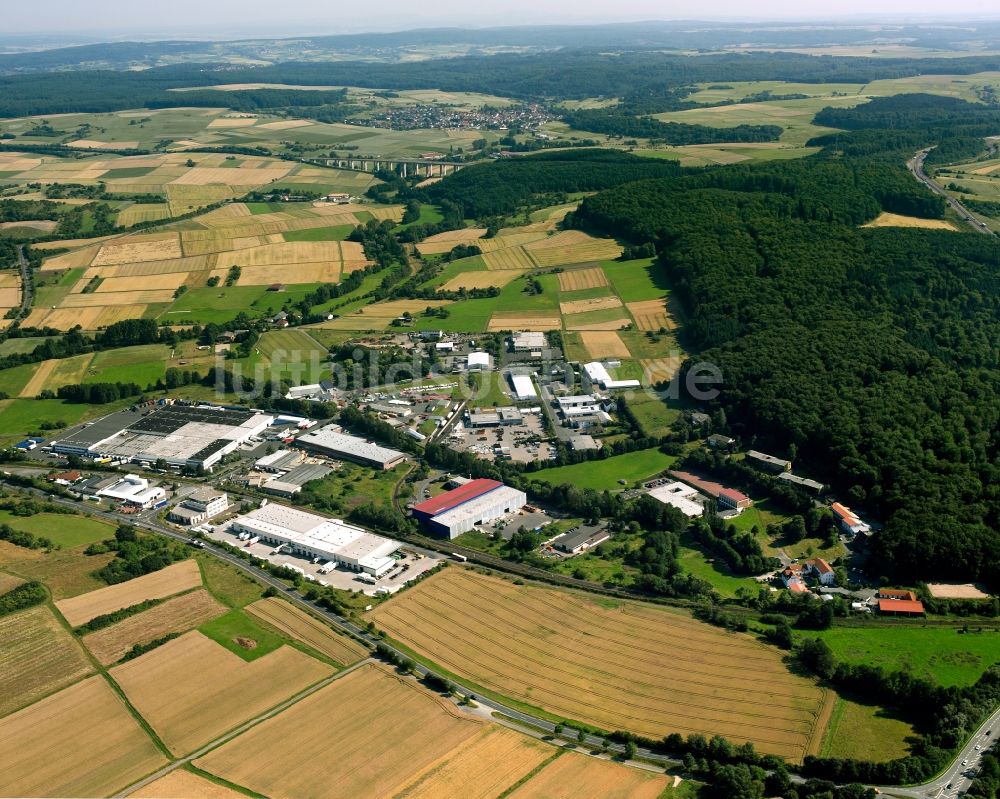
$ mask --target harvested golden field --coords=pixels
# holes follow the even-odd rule
[[[595,266],[578,269],[566,270],[558,274],[559,285],[560,291],[573,291],[597,288],[607,286],[608,282],[604,270]]]
[[[164,203],[152,203],[148,204],[136,204],[123,209],[117,217],[117,225],[127,227],[140,223],[158,221],[169,217],[169,206]]]
[[[25,582],[22,578],[2,572],[0,572],[0,595],[6,593]]]
[[[954,231],[959,230],[952,222],[940,219],[927,219],[895,214],[883,211],[877,218],[862,226],[866,228],[891,227],[921,228]]]
[[[100,245],[93,245],[74,250],[51,257],[45,260],[42,267],[43,270],[57,270],[89,266],[91,262],[100,249]]]
[[[72,635],[63,628],[47,606],[41,606],[0,618],[0,716],[4,716],[80,679],[93,671],[90,664]]]
[[[51,220],[22,220],[24,221],[6,222],[0,223],[0,230],[5,230],[13,228],[29,228],[51,233],[58,227],[58,222]]]
[[[989,599],[989,594],[983,591],[980,587],[973,584],[951,584],[933,583],[927,585],[930,595],[936,598],[980,600]]]
[[[575,314],[621,307],[623,302],[616,296],[606,296],[588,299],[560,302],[560,312],[563,314]]]
[[[152,599],[164,598],[202,585],[200,571],[195,560],[186,560],[170,565],[165,568],[122,583],[112,585],[78,596],[56,602],[56,607],[72,627],[77,627],[98,616],[110,613]]]
[[[105,327],[116,322],[128,319],[134,319],[143,317],[148,307],[147,305],[121,305],[102,309],[100,313],[93,321],[93,327],[98,328]]]
[[[534,586],[525,586],[451,567],[379,606],[370,616],[381,629],[454,673],[499,694],[510,696],[566,718],[587,722],[608,730],[623,729],[658,739],[669,732],[722,735],[737,743],[752,741],[761,751],[799,760],[820,745],[825,725],[823,708],[829,697],[814,682],[790,674],[777,651],[750,638],[698,622],[686,613],[624,601],[611,609],[582,594]]]
[[[18,272],[12,271],[7,271],[3,272],[0,272],[0,288],[6,289],[13,288],[19,288],[20,284],[20,276]]]
[[[16,287],[12,288],[0,288],[0,307],[7,308],[11,308],[20,304],[20,289]]]
[[[561,247],[569,247],[577,245],[592,243],[597,240],[582,231],[576,230],[566,230],[547,236],[543,239],[531,244],[526,245],[526,249],[531,251]]]
[[[194,763],[199,768],[274,799],[323,799],[334,796],[355,799],[381,799],[392,795],[416,773],[433,764],[479,732],[483,723],[461,716],[449,702],[377,666],[365,665],[337,680],[274,717],[263,722]],[[330,779],[330,753],[336,753],[336,781]]]
[[[172,290],[183,284],[187,276],[185,272],[175,272],[156,275],[121,277],[110,277],[103,280],[94,293],[100,295],[108,293],[149,291],[156,290]]]
[[[285,265],[256,266],[243,268],[238,282],[238,286],[268,285],[278,282],[291,284],[312,283],[338,283],[341,275],[341,264],[338,260],[332,262],[308,263]]]
[[[668,382],[672,380],[679,370],[681,363],[681,358],[678,356],[673,358],[651,359],[644,359],[640,360],[644,375],[644,382],[648,384],[654,384],[660,382]]]
[[[286,635],[300,641],[339,664],[346,666],[359,660],[368,655],[367,650],[346,636],[336,633],[328,626],[314,617],[285,601],[274,597],[259,600],[247,606],[245,610],[258,619],[270,625]]]
[[[166,764],[166,760],[103,677],[95,676],[52,695],[0,721],[0,796],[96,797],[109,795]]]
[[[591,358],[598,359],[610,357],[627,358],[631,356],[630,351],[617,333],[612,331],[580,331],[580,341]]]
[[[148,643],[173,632],[185,632],[227,611],[225,607],[218,602],[203,588],[190,593],[179,596],[127,618],[111,626],[85,636],[81,639],[94,657],[105,666],[117,662],[135,645]]]
[[[548,759],[556,755],[559,750],[534,739],[500,726],[491,724],[482,728],[479,734],[461,744],[436,763],[430,765],[394,794],[394,799],[449,799],[460,796],[464,799],[494,799]]]
[[[280,167],[257,168],[194,167],[188,170],[182,175],[169,182],[170,187],[186,186],[191,187],[204,187],[217,184],[227,188],[232,187],[244,187],[267,184],[285,177],[291,170],[291,166],[278,166]]]
[[[400,222],[403,215],[403,210],[402,206],[377,206],[375,207],[365,207],[364,210],[371,214],[373,218],[379,221],[388,221]]]
[[[658,799],[672,783],[672,779],[664,775],[625,766],[611,761],[601,760],[575,753],[567,752],[548,765],[510,795],[512,799]]]
[[[474,289],[492,287],[501,288],[525,273],[523,270],[490,270],[483,271],[466,272],[453,277],[440,287],[443,291],[456,291],[462,289]]]
[[[182,254],[179,235],[175,233],[164,233],[129,237],[110,241],[102,245],[99,252],[91,262],[92,266],[101,266],[150,261],[159,261],[176,258],[180,258]]]
[[[473,243],[486,234],[487,228],[465,228],[463,229],[446,231],[427,237],[421,244],[452,243],[452,246],[462,243]]]
[[[171,302],[173,298],[173,291],[166,289],[157,289],[155,290],[136,290],[121,292],[109,292],[85,294],[70,294],[63,301],[59,310],[64,310],[99,306],[145,304]]]
[[[532,258],[539,267],[546,267],[566,265],[595,261],[617,259],[623,252],[622,248],[612,240],[604,239],[591,239],[577,243],[554,246],[551,244],[565,234],[561,233],[546,240],[524,246],[529,251]]]
[[[206,255],[200,255],[171,260],[161,261],[144,262],[106,267],[92,267],[87,270],[86,277],[90,277],[93,270],[100,270],[99,274],[104,278],[119,277],[142,277],[176,273],[184,275],[190,272],[202,271],[213,267],[216,259],[212,256]]]
[[[566,329],[570,331],[615,331],[624,329],[628,327],[632,324],[632,320],[623,316],[611,320],[591,321],[587,315],[580,314],[576,315],[569,315],[563,318]]]
[[[483,239],[475,243],[480,247],[483,252],[490,252],[496,250],[523,245],[538,241],[547,237],[546,233],[541,231],[527,232],[517,232],[502,234],[490,239]]]
[[[506,330],[523,331],[546,331],[560,329],[562,322],[560,316],[545,312],[533,313],[506,312],[498,313],[492,314],[487,328],[488,332],[493,332]]]
[[[212,120],[208,125],[207,128],[223,128],[246,127],[255,125],[258,121],[256,117],[223,117]]]
[[[666,299],[660,299],[627,303],[627,308],[634,318],[637,328],[641,331],[657,331],[661,329],[672,330],[676,328],[677,324],[668,311]]]
[[[177,755],[188,753],[241,723],[267,710],[333,673],[331,667],[287,645],[249,662],[197,631],[192,631],[112,669],[110,673],[131,702],[157,733],[169,749]]]
[[[43,251],[56,249],[75,248],[89,246],[98,244],[116,237],[112,235],[102,237],[79,239],[66,239],[46,242],[32,243],[32,248]]]
[[[340,242],[331,242],[288,242],[248,248],[220,254],[216,266],[220,268],[228,268],[234,265],[242,267],[285,265],[341,260]]]
[[[245,799],[244,794],[183,769],[176,769],[128,795],[132,797],[155,799]]]
[[[130,141],[125,141],[105,142],[96,140],[84,139],[80,139],[67,143],[69,147],[84,149],[124,150],[137,148],[139,144],[138,140]]]
[[[500,249],[492,252],[484,253],[481,257],[489,270],[525,270],[534,268],[535,263],[522,246]]]

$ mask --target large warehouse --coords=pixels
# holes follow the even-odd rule
[[[224,457],[250,438],[261,434],[275,421],[273,416],[251,410],[171,404],[164,404],[151,410],[142,408],[114,413],[70,431],[64,437],[52,442],[53,452],[95,458],[106,457],[127,462],[151,465],[161,460],[173,467],[210,469]]]
[[[283,545],[294,554],[331,561],[357,572],[364,572],[378,578],[391,571],[396,562],[391,556],[401,546],[398,541],[375,535],[337,519],[332,519],[275,503],[270,503],[230,521],[230,530],[237,533],[246,532],[273,546]]]
[[[490,522],[521,509],[526,503],[526,496],[524,492],[511,488],[497,481],[488,479],[476,479],[438,496],[413,506],[414,516],[433,531],[452,539],[480,524]]]
[[[294,444],[317,454],[370,466],[384,470],[390,469],[407,459],[405,453],[381,446],[362,438],[344,433],[339,425],[329,425],[320,429],[300,436]]]

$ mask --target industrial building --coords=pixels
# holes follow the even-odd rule
[[[583,365],[584,372],[591,383],[606,391],[635,388],[640,388],[640,382],[634,379],[626,380],[616,380],[612,378],[603,364],[599,362],[591,362]]]
[[[161,405],[152,409],[137,408],[118,412],[78,427],[52,443],[53,451],[60,454],[94,458],[108,457],[116,460],[150,466],[161,460],[173,468],[211,468],[246,441],[263,433],[275,420],[273,416],[251,410],[204,406],[171,404]]]
[[[168,520],[181,524],[195,526],[207,521],[228,509],[229,505],[228,495],[224,492],[206,486],[198,489],[173,508],[168,513]]]
[[[569,531],[553,540],[552,544],[557,549],[569,555],[575,555],[597,546],[611,538],[611,534],[607,529],[595,530],[585,527]]]
[[[521,425],[523,421],[522,413],[516,407],[508,406],[489,410],[477,409],[473,411],[466,411],[465,421],[468,426],[474,428]]]
[[[476,479],[450,491],[417,504],[412,508],[414,516],[431,530],[448,538],[452,539],[480,524],[491,522],[521,509],[527,502],[525,493],[491,479]]]
[[[510,380],[514,394],[515,400],[520,402],[525,401],[537,400],[538,395],[530,375],[510,374]]]
[[[471,352],[467,358],[467,371],[489,371],[492,367],[492,359],[489,353],[483,352]]]
[[[97,492],[98,497],[119,502],[128,506],[145,509],[153,507],[166,497],[165,489],[150,484],[148,480],[137,475],[127,474],[119,480]]]
[[[362,438],[344,433],[338,425],[330,425],[296,438],[295,444],[311,452],[334,458],[353,462],[384,470],[391,469],[408,458],[405,453],[375,444]]]
[[[310,559],[324,559],[356,572],[364,572],[378,579],[393,569],[396,562],[391,556],[398,550],[400,542],[373,534],[337,519],[332,519],[279,504],[270,503],[231,520],[229,528],[234,533],[247,533],[265,543]]]
[[[535,351],[543,349],[546,345],[546,337],[544,332],[536,331],[521,332],[514,333],[512,337],[512,347],[515,352]]]
[[[651,487],[647,492],[649,496],[658,501],[676,508],[690,518],[700,517],[704,512],[704,505],[699,501],[700,495],[696,489],[681,482],[667,482]]]

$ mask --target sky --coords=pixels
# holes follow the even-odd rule
[[[125,32],[141,32],[145,38],[162,38],[182,32],[216,40],[240,34],[279,36],[303,33],[324,34],[349,33],[443,26],[455,27],[680,19],[804,19],[871,15],[909,20],[922,15],[942,18],[944,6],[930,0],[840,0],[836,3],[796,0],[715,0],[709,4],[692,0],[620,0],[612,4],[590,0],[504,0],[487,4],[463,0],[369,0],[363,4],[331,0],[293,0],[284,4],[268,0],[170,0],[166,2],[137,2],[130,0],[46,0],[38,4],[0,0],[0,29],[7,34],[47,32],[85,34],[106,40]],[[950,0],[946,7],[947,18],[1000,16],[995,0]]]

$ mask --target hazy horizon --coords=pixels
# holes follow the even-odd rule
[[[35,8],[20,3],[5,8],[3,36],[78,36],[93,40],[108,40],[129,36],[148,39],[182,36],[215,40],[241,36],[269,37],[389,32],[438,27],[472,28],[564,24],[603,24],[650,21],[691,21],[747,23],[802,22],[911,24],[918,21],[960,25],[964,21],[1000,20],[995,4],[982,0],[954,0],[947,16],[942,15],[940,5],[920,0],[882,0],[876,4],[859,0],[845,0],[834,10],[825,5],[820,10],[791,0],[760,0],[748,14],[747,4],[733,0],[720,0],[710,6],[691,2],[665,4],[656,0],[627,0],[610,11],[606,9],[584,10],[566,0],[555,0],[542,4],[529,0],[509,0],[501,6],[485,8],[454,0],[437,0],[430,10],[415,11],[413,4],[404,0],[378,0],[364,8],[333,9],[322,0],[302,0],[276,14],[273,3],[256,0],[176,0],[168,5],[136,10],[135,5],[121,0],[103,0],[98,5],[58,0],[46,2],[44,22]]]

